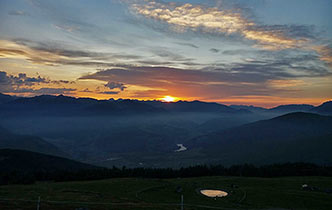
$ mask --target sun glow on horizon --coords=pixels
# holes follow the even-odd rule
[[[177,100],[179,100],[175,97],[169,96],[165,96],[159,100],[162,100],[160,101],[167,102],[173,102]]]

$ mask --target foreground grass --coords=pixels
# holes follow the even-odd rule
[[[301,189],[302,184],[306,184],[317,187],[321,189],[332,189],[332,178],[324,177],[296,177],[274,178],[255,178],[233,177],[202,177],[198,178],[164,179],[141,179],[127,178],[80,182],[50,183],[39,183],[32,185],[22,185],[0,186],[0,210],[29,209],[36,209],[38,196],[41,196],[41,210],[70,209],[94,209],[98,210],[111,209],[180,209],[179,203],[181,194],[184,194],[184,209],[226,209],[316,209],[332,209],[332,195],[325,192],[313,191],[305,191]],[[205,197],[196,192],[203,188],[221,189],[229,192],[229,197],[215,199]],[[176,192],[178,187],[182,187],[182,193]],[[231,187],[232,184],[239,187]]]

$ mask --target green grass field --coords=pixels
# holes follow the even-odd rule
[[[22,185],[0,186],[0,210],[15,210],[36,209],[38,197],[41,196],[40,210],[53,210],[58,209],[62,210],[79,209],[81,210],[92,209],[102,210],[107,209],[166,209],[181,209],[180,204],[181,193],[184,195],[184,210],[203,209],[312,209],[317,210],[332,209],[332,194],[319,191],[305,191],[301,189],[302,184],[307,184],[322,189],[332,189],[332,178],[324,177],[296,177],[274,178],[255,178],[233,177],[201,177],[199,178],[159,179],[139,179],[131,178],[113,179],[96,181],[53,183],[39,183],[32,185]],[[228,192],[230,196],[215,199],[206,197],[197,192],[203,188],[221,189]],[[176,192],[178,186],[182,187],[182,193]],[[231,187],[232,184],[237,185],[237,188]]]

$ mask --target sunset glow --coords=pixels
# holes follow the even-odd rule
[[[196,100],[212,102],[224,102],[228,104],[242,104],[269,107],[290,103],[302,103],[309,102],[315,106],[332,98],[332,26],[330,22],[332,5],[331,1],[327,0],[312,3],[294,0],[291,4],[287,1],[209,1],[199,0],[195,1],[175,0],[155,1],[101,0],[97,2],[33,0],[28,1],[12,0],[2,0],[0,4],[0,67],[0,93],[19,96],[35,96],[44,94],[94,98],[99,99],[120,98],[146,100],[156,99],[167,102],[180,100],[167,94],[175,94],[182,100]]]
[[[163,101],[166,102],[172,102],[176,101],[176,98],[171,96],[166,96],[160,99]]]

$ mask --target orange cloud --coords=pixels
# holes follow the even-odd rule
[[[24,45],[19,44],[11,41],[4,40],[0,40],[0,57],[9,58],[16,58],[28,60],[34,63],[40,64],[51,65],[55,65],[59,60],[64,59],[67,57],[63,56],[53,53],[45,51],[37,50]]]
[[[287,89],[299,86],[301,86],[305,85],[305,82],[302,80],[288,79],[290,80],[269,80],[267,83],[270,87],[278,89]]]
[[[312,49],[316,51],[320,56],[320,59],[328,64],[328,65],[332,67],[332,49],[328,46],[312,46]]]

